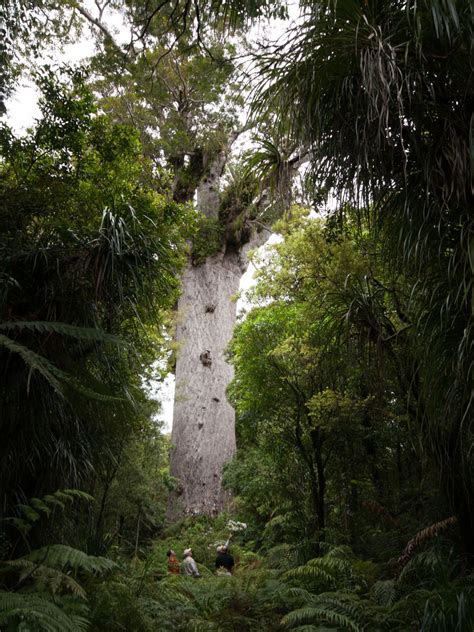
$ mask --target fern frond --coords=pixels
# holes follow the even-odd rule
[[[336,585],[336,576],[323,567],[304,565],[288,571],[284,574],[284,578],[308,578],[317,579],[327,583],[332,587]]]
[[[36,549],[23,558],[35,562],[39,562],[50,567],[62,569],[69,566],[75,570],[81,570],[88,573],[101,573],[113,570],[117,568],[117,564],[108,558],[88,555],[82,551],[65,545],[57,544]]]
[[[10,322],[0,322],[0,330],[6,331],[15,330],[27,330],[42,333],[56,333],[61,335],[83,340],[102,342],[110,342],[116,344],[126,344],[123,340],[118,337],[93,327],[82,327],[71,325],[66,323],[49,321],[14,321]]]
[[[345,545],[337,545],[326,543],[321,543],[320,546],[321,549],[324,553],[324,557],[337,558],[345,560],[350,560],[354,559],[354,554],[352,550],[349,546]]]
[[[335,594],[324,594],[312,597],[309,601],[307,605],[291,612],[283,618],[281,623],[286,626],[292,627],[304,624],[324,622],[336,625],[353,632],[363,632],[365,625],[365,619],[364,604],[360,603],[356,596],[352,594],[337,593]]]
[[[338,557],[331,557],[328,555],[323,557],[309,560],[306,564],[290,570],[285,573],[283,577],[290,578],[309,578],[321,581],[326,584],[331,588],[336,587],[340,579],[350,577],[352,572],[352,568],[349,562]]]
[[[24,516],[30,523],[38,521],[41,517],[39,513],[29,505],[24,504],[21,504],[17,505],[18,508]]]
[[[349,616],[342,612],[322,606],[316,607],[305,607],[294,611],[283,617],[282,624],[290,628],[311,622],[325,621],[341,627],[345,630],[350,630],[354,632],[363,632],[363,628]]]
[[[57,490],[53,495],[54,497],[66,500],[66,501],[83,500],[90,502],[94,502],[95,498],[88,493],[78,489],[64,489],[62,490]]]
[[[418,532],[407,544],[404,550],[396,562],[396,565],[401,569],[406,565],[413,556],[417,548],[428,541],[433,539],[441,532],[453,525],[457,524],[457,518],[454,516],[453,516],[433,524]]]
[[[51,514],[51,509],[44,501],[44,500],[37,498],[31,498],[30,501],[30,505],[35,509],[42,512],[48,516]]]
[[[333,632],[335,628],[326,628],[319,625],[315,625],[308,624],[304,625],[298,626],[296,628],[292,628],[294,632]]]
[[[418,585],[431,586],[437,583],[442,583],[447,580],[449,581],[449,577],[456,567],[456,561],[447,556],[441,555],[440,551],[435,548],[431,548],[413,556],[402,569],[398,577],[398,583],[414,583]]]
[[[22,345],[1,333],[0,336],[0,346],[7,348],[10,352],[18,354],[29,368],[30,372],[36,371],[42,375],[57,393],[63,396],[63,389],[60,381],[57,377],[58,373],[64,374],[45,358],[34,352],[30,349]],[[29,380],[28,385],[27,392],[29,389]]]
[[[86,592],[78,582],[71,576],[58,570],[21,557],[20,559],[3,562],[4,568],[0,568],[0,572],[5,571],[14,570],[19,571],[19,585],[26,581],[30,578],[35,588],[40,589],[46,588],[53,595],[65,592],[82,599],[86,599]]]
[[[66,507],[65,503],[63,502],[55,495],[48,494],[43,497],[43,500],[48,503],[48,504],[54,506],[59,506],[63,511]]]
[[[27,347],[8,337],[0,333],[0,346],[7,348],[10,352],[18,354],[22,359],[29,369],[30,375],[35,371],[41,374],[55,391],[64,398],[64,384],[91,399],[95,399],[101,401],[122,401],[122,398],[98,392],[88,387],[74,376],[63,371],[56,366],[43,356],[38,354]],[[29,392],[30,377],[27,383],[27,392]]]
[[[67,614],[57,605],[51,601],[38,595],[33,595],[26,593],[13,593],[0,591],[0,625],[13,625],[23,623],[22,629],[36,630],[34,632],[85,632],[89,627],[89,621],[83,617]]]
[[[304,540],[296,544],[288,544],[286,543],[275,546],[268,550],[266,557],[266,562],[269,567],[284,570],[300,565],[306,561],[311,544]]]
[[[374,584],[372,588],[372,592],[375,600],[379,605],[386,606],[391,606],[397,600],[398,594],[395,581],[393,580],[386,580],[384,581],[379,581]]]
[[[33,524],[39,520],[41,516],[40,511],[48,516],[51,514],[52,508],[59,506],[63,511],[66,507],[66,502],[72,502],[77,499],[89,502],[95,501],[93,497],[82,490],[74,489],[65,489],[63,490],[58,490],[52,494],[45,495],[43,498],[34,498],[30,499],[29,504],[19,504],[15,507],[22,517],[11,516],[3,519],[3,521],[8,522],[22,534],[25,535],[31,530]]]

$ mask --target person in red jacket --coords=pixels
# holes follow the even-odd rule
[[[168,564],[168,573],[174,575],[175,575],[179,574],[180,568],[180,561],[177,559],[176,554],[173,550],[169,549],[167,553],[168,561],[167,566]]]

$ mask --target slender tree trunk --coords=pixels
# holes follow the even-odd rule
[[[140,534],[141,516],[141,509],[140,507],[138,511],[136,532],[135,545],[134,557],[136,558],[138,557],[139,539]]]

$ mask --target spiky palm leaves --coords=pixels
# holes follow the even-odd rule
[[[474,490],[472,486],[472,389],[474,341],[472,307],[472,187],[474,83],[469,52],[473,35],[472,10],[468,3],[453,0],[430,2],[331,0],[321,2],[306,1],[301,25],[296,27],[287,45],[262,56],[263,79],[257,107],[276,106],[302,143],[311,145],[313,167],[319,184],[333,188],[340,200],[350,200],[360,216],[368,208],[374,209],[366,219],[372,229],[384,235],[386,259],[399,268],[413,286],[410,305],[415,334],[411,340],[419,353],[419,404],[427,415],[426,437],[458,513],[467,545],[474,526]]]

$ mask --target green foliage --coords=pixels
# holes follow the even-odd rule
[[[307,623],[336,625],[338,629],[349,630],[356,632],[361,632],[364,628],[364,604],[361,604],[352,596],[339,593],[336,595],[326,594],[311,598],[308,604],[304,607],[294,611],[285,616],[282,620],[284,626],[291,629]]]
[[[100,105],[117,120],[132,126],[138,131],[146,154],[156,163],[166,168],[172,179],[173,198],[180,202],[192,202],[197,186],[208,174],[216,157],[227,145],[230,133],[237,124],[238,109],[242,104],[241,90],[236,81],[234,65],[231,60],[235,53],[234,46],[224,42],[210,30],[206,50],[190,40],[188,30],[173,43],[162,36],[170,24],[163,15],[156,14],[156,20],[149,25],[149,43],[142,55],[119,60],[107,50],[97,56],[93,64],[99,75],[93,86],[101,96]],[[143,14],[142,6],[135,17],[141,21]]]
[[[261,50],[262,99],[255,106],[265,135],[243,170],[236,169],[221,197],[219,218],[199,218],[191,257],[196,266],[225,247],[238,251],[252,230],[289,207],[293,151],[307,152],[313,166],[301,195],[318,203],[330,193],[339,203],[326,222],[309,219],[307,210],[294,205],[276,227],[284,240],[266,251],[251,299],[256,306],[239,325],[230,350],[236,377],[229,390],[238,414],[238,455],[225,471],[226,483],[236,495],[233,508],[249,527],[231,541],[237,569],[233,577],[213,577],[214,548],[227,539],[226,517],[192,519],[168,528],[146,556],[145,545],[163,529],[167,490],[174,485],[167,472],[168,443],[152,420],[156,409],[142,381],[155,377],[150,365],[165,352],[165,312],[178,298],[177,278],[195,221],[178,202],[190,202],[217,157],[225,154],[246,92],[235,78],[235,45],[222,42],[222,28],[238,29],[262,15],[285,16],[283,4],[265,0],[144,3],[113,2],[133,29],[130,46],[121,50],[106,33],[102,50],[94,60],[94,87],[101,96],[99,112],[81,70],[62,69],[66,81],[58,82],[47,67],[40,72],[42,119],[21,139],[4,126],[0,133],[0,391],[2,508],[14,507],[17,513],[5,520],[1,546],[9,559],[0,563],[0,626],[8,630],[264,630],[471,631],[474,625],[474,584],[464,557],[458,556],[453,514],[438,486],[440,478],[456,511],[464,546],[472,551],[472,265],[472,11],[466,2],[302,2],[303,12],[286,45]],[[13,42],[31,53],[77,26],[83,5],[73,2],[7,2],[0,10],[9,32],[0,47],[0,101],[14,78]],[[166,576],[166,549],[181,551],[191,544],[204,579]],[[275,197],[263,216],[257,193],[265,186]],[[75,499],[87,501],[87,507],[62,512]],[[90,494],[56,488],[79,484]],[[80,541],[84,551],[64,544]]]
[[[65,630],[77,631],[89,629],[88,608],[85,603],[87,594],[84,584],[88,576],[102,574],[116,570],[117,566],[112,560],[88,555],[81,551],[62,544],[56,544],[36,549],[19,558],[0,561],[0,621],[5,630],[27,630],[31,629],[48,631]],[[26,540],[32,525],[39,520],[40,514],[33,510],[33,506],[50,518],[52,512],[58,505],[64,507],[64,503],[78,498],[89,501],[91,497],[78,490],[63,490],[42,499],[32,499],[31,505],[20,505],[19,510],[25,519],[12,518],[11,522],[22,534]]]
[[[6,632],[36,630],[43,632],[84,632],[89,629],[88,620],[83,616],[64,613],[63,609],[52,601],[39,595],[0,592],[0,621]]]
[[[316,558],[308,561],[305,565],[297,567],[286,572],[286,577],[291,578],[298,578],[311,580],[311,583],[321,583],[329,587],[336,587],[339,583],[341,576],[349,581],[350,577],[346,577],[351,574],[351,566],[349,562],[343,559],[325,556],[326,557]]]
[[[50,566],[58,568],[62,568],[69,567],[76,571],[81,570],[87,573],[98,573],[111,570],[117,565],[110,559],[87,555],[81,551],[63,545],[55,544],[35,550],[27,556],[27,559],[36,562],[46,563]]]
[[[210,217],[200,214],[197,223],[197,229],[192,241],[191,260],[193,265],[197,266],[203,264],[207,258],[217,254],[222,247],[223,231],[223,227],[218,219]]]
[[[462,2],[361,2],[347,1],[305,2],[302,22],[293,29],[286,42],[258,55],[262,72],[257,112],[278,110],[283,135],[289,129],[303,147],[311,147],[311,162],[317,187],[329,189],[338,202],[338,208],[330,213],[343,232],[355,221],[365,225],[371,238],[379,243],[379,258],[406,282],[404,306],[411,313],[399,314],[410,338],[414,367],[406,388],[424,426],[423,442],[428,456],[438,469],[452,504],[456,509],[466,547],[473,557],[471,533],[474,529],[472,470],[472,377],[473,365],[472,258],[472,115],[474,100],[470,46],[472,39],[472,7]],[[358,298],[346,315],[365,322],[367,335],[376,333],[370,323],[381,292],[390,291],[390,284],[377,288],[358,288]],[[405,364],[407,355],[396,352],[401,364]]]
[[[82,500],[88,503],[94,500],[90,495],[80,490],[69,489],[55,491],[53,494],[48,494],[41,498],[31,498],[28,504],[18,504],[16,507],[16,516],[10,516],[3,519],[4,522],[10,525],[19,532],[24,540],[28,541],[28,535],[42,517],[49,518],[56,509],[66,510],[66,503],[72,503],[78,500]]]
[[[231,549],[236,561],[236,571],[233,577],[214,576],[214,562],[216,554],[216,546],[226,541],[229,536],[228,515],[221,515],[214,519],[205,516],[186,519],[180,524],[175,524],[165,538],[155,542],[151,553],[144,559],[135,559],[129,564],[122,563],[122,572],[109,577],[104,581],[99,578],[94,579],[90,596],[92,629],[103,630],[137,629],[152,630],[158,625],[163,630],[209,629],[224,630],[268,630],[279,629],[280,612],[288,610],[289,604],[297,603],[294,588],[279,580],[274,572],[261,569],[257,556],[250,551],[245,543],[245,531],[236,533],[231,542]],[[167,576],[166,549],[173,548],[180,558],[182,549],[191,545],[202,577],[197,580],[186,577]]]
[[[356,546],[364,547],[363,507],[382,507],[394,500],[393,495],[383,493],[385,486],[404,485],[390,455],[398,450],[400,467],[409,468],[412,451],[410,444],[400,448],[408,429],[403,414],[407,405],[407,385],[410,381],[411,359],[406,344],[406,327],[400,316],[404,308],[405,288],[379,260],[377,246],[357,227],[335,240],[320,221],[308,219],[303,210],[295,208],[292,218],[278,225],[286,240],[266,250],[255,288],[250,291],[250,298],[256,306],[237,327],[230,350],[236,373],[229,391],[238,412],[237,432],[241,448],[236,460],[226,471],[226,479],[255,519],[264,524],[267,543],[270,536],[292,542],[306,538],[323,537],[333,529]],[[382,513],[387,525],[395,530],[398,524],[389,511]],[[408,359],[405,366],[393,355],[400,351]],[[383,545],[395,542],[388,532]],[[396,512],[400,509],[393,504],[391,510]]]
[[[437,494],[434,473],[424,451],[418,452],[419,470],[413,468],[414,449],[409,444],[417,434],[418,409],[412,406],[410,387],[418,350],[411,335],[411,306],[407,296],[407,280],[398,276],[380,257],[380,247],[365,228],[349,225],[341,232],[299,213],[278,225],[285,240],[267,249],[251,298],[256,305],[237,328],[230,352],[237,372],[229,390],[238,411],[238,456],[226,469],[226,483],[238,494],[237,506],[244,520],[251,523],[251,537],[267,550],[266,564],[284,571],[283,579],[307,591],[300,604],[282,620],[285,625],[350,629],[405,630],[445,622],[470,621],[463,609],[469,584],[459,566],[430,548],[411,560],[397,579],[388,579],[396,567],[379,565],[400,556],[404,541],[419,542],[419,547],[431,545],[438,532],[439,512],[450,511]],[[422,489],[426,499],[413,511],[421,471],[432,481]],[[339,543],[350,542],[357,552],[378,559],[379,563],[357,558]],[[326,518],[324,533],[314,531],[314,515]],[[324,509],[312,501],[314,490],[324,492]],[[321,557],[325,544],[318,538],[340,545]]]
[[[112,123],[105,115],[98,115],[82,71],[66,70],[61,83],[48,68],[37,77],[42,93],[41,101],[42,117],[26,136],[18,138],[4,125],[1,130],[0,202],[1,266],[0,289],[1,356],[0,403],[2,434],[6,439],[2,444],[1,492],[5,508],[14,506],[20,499],[47,494],[51,489],[70,486],[93,487],[93,472],[118,459],[134,432],[145,434],[156,407],[148,398],[143,385],[144,367],[162,355],[165,346],[161,332],[167,322],[165,311],[175,302],[178,289],[177,273],[184,262],[186,210],[172,201],[153,163],[144,156],[136,131],[129,127]]]
[[[95,506],[93,515],[94,523],[93,528],[87,530],[86,546],[90,552],[133,552],[138,556],[145,544],[162,529],[169,490],[173,484],[168,472],[168,463],[169,441],[162,434],[158,424],[154,422],[143,428],[139,436],[132,437],[118,454],[102,461],[96,469],[98,479],[94,490],[98,501]]]

